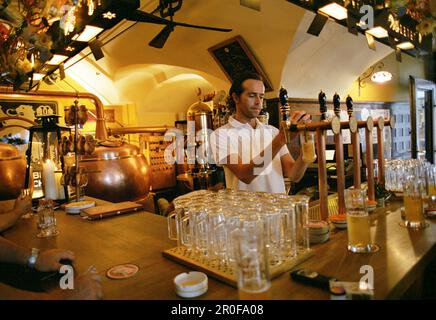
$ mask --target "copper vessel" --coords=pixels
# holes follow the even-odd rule
[[[20,194],[20,192],[23,187],[25,178],[26,162],[25,157],[19,155],[18,149],[11,145],[0,142],[0,201],[9,200],[17,198]]]
[[[142,199],[146,197],[150,188],[150,170],[144,155],[141,154],[138,147],[128,144],[123,144],[108,140],[108,134],[104,117],[103,105],[100,99],[91,93],[46,91],[40,91],[15,94],[0,94],[2,98],[11,98],[23,100],[28,100],[34,97],[43,98],[49,100],[55,98],[88,99],[95,105],[97,115],[95,138],[99,141],[101,145],[97,147],[92,155],[84,157],[79,164],[88,170],[93,172],[88,174],[88,184],[85,189],[85,194],[91,196],[113,202]],[[4,165],[0,163],[0,189],[4,189],[8,190],[3,181],[10,184],[10,175],[12,171],[16,182],[17,182],[25,179],[16,179],[18,172],[15,165],[7,160],[6,171],[1,166]],[[21,185],[13,190],[18,190],[18,196]],[[24,164],[23,171],[26,164],[24,160]],[[0,195],[3,196],[3,191]]]
[[[119,202],[129,200],[137,200],[142,199],[148,194],[150,187],[150,176],[149,167],[145,158],[137,146],[129,144],[122,144],[118,146],[101,146],[97,148],[91,156],[83,156],[80,162],[80,167],[83,167],[88,172],[88,183],[85,189],[86,195],[102,199],[113,202]]]

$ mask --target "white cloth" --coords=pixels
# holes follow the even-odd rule
[[[285,186],[280,158],[284,155],[289,154],[288,148],[284,145],[267,167],[255,167],[253,173],[258,176],[254,178],[251,183],[247,184],[238,179],[236,175],[226,166],[227,158],[230,154],[230,161],[237,164],[237,158],[231,155],[240,155],[243,164],[248,164],[252,158],[258,156],[262,150],[270,144],[275,136],[279,133],[278,129],[272,126],[263,124],[256,119],[256,128],[253,128],[249,123],[243,124],[230,116],[228,123],[214,131],[211,135],[210,142],[213,155],[216,163],[224,165],[224,169],[227,187],[232,189],[276,193],[285,193]],[[265,151],[264,159],[266,163],[268,155]]]

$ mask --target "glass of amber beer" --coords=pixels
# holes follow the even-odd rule
[[[368,212],[366,206],[366,194],[365,190],[358,188],[351,188],[345,190],[345,199],[347,219],[348,239],[348,250],[354,253],[370,253],[378,251],[379,247],[371,241],[370,224]]]
[[[420,177],[413,175],[408,175],[404,181],[404,212],[405,220],[399,223],[402,226],[413,229],[422,229],[428,226],[424,218],[423,197],[426,193],[424,181]]]

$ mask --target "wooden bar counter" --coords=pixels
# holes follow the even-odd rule
[[[75,267],[78,274],[86,271],[90,265],[94,265],[103,276],[104,299],[180,299],[175,293],[173,280],[176,275],[190,270],[163,257],[160,252],[175,246],[175,242],[168,239],[166,220],[162,217],[145,211],[91,222],[78,216],[68,215],[58,210],[56,214],[60,233],[57,237],[45,239],[37,238],[36,217],[28,220],[20,220],[16,226],[2,234],[6,238],[26,247],[51,248],[62,248],[74,251],[76,255]],[[371,230],[373,238],[380,247],[378,252],[371,254],[352,254],[347,251],[347,230],[332,231],[330,238],[326,243],[312,246],[315,255],[299,266],[345,281],[358,281],[363,276],[359,272],[362,265],[371,265],[374,269],[375,299],[399,299],[420,276],[428,265],[436,256],[436,220],[429,220],[430,226],[422,231],[412,231],[399,226],[401,201],[393,201],[388,207],[376,210],[371,216]],[[319,289],[294,282],[287,272],[272,281],[272,299],[330,299],[330,294]],[[209,291],[197,299],[238,299],[237,289],[209,277]],[[137,275],[125,280],[111,280],[105,276],[106,270],[113,266],[125,263],[132,263],[141,267]],[[14,298],[11,288],[0,282],[0,299]]]

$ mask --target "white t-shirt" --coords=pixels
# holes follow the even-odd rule
[[[237,164],[237,157],[231,155],[240,155],[243,164],[247,164],[272,142],[272,139],[279,133],[278,129],[272,126],[263,124],[256,119],[256,128],[253,128],[249,123],[243,124],[230,116],[228,123],[214,131],[211,135],[210,142],[213,155],[216,163],[224,166],[224,169],[227,187],[233,189],[265,192],[274,193],[286,193],[280,157],[289,153],[288,148],[284,145],[271,162],[266,159],[271,156],[271,152],[265,152],[263,160],[270,163],[266,168],[262,166],[254,168],[253,173],[258,176],[254,178],[251,183],[247,184],[238,179],[226,165],[227,158],[230,154],[230,161]],[[261,160],[259,164],[264,163]]]

